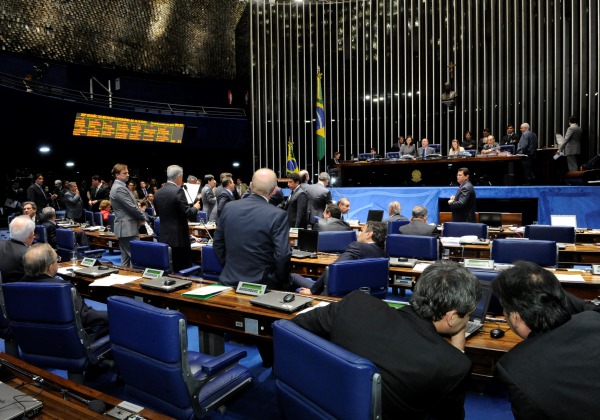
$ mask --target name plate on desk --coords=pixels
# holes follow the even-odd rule
[[[596,275],[600,275],[600,264],[593,264],[592,267],[592,274]]]
[[[464,261],[464,267],[467,268],[484,269],[488,269],[493,270],[494,268],[494,262],[493,260],[485,259],[471,259],[465,258]]]
[[[84,257],[81,262],[80,265],[84,266],[85,267],[93,267],[96,263],[96,259],[87,257]]]
[[[254,296],[264,295],[266,289],[266,285],[262,284],[258,284],[247,282],[239,282],[236,291],[236,293],[244,294]]]
[[[164,273],[164,270],[155,269],[149,268],[145,268],[144,273],[143,272],[142,277],[148,279],[153,279],[162,277]]]

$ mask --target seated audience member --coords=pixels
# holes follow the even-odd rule
[[[408,235],[429,236],[438,237],[439,235],[436,225],[427,224],[427,220],[428,212],[426,208],[422,206],[414,206],[412,210],[412,217],[410,223],[406,225],[400,227],[400,233]]]
[[[417,156],[417,157],[422,158],[424,158],[432,154],[436,153],[435,149],[431,147],[429,147],[429,142],[427,138],[423,138],[421,142],[422,146],[418,149]]]
[[[408,155],[413,157],[413,159],[416,157],[417,153],[417,148],[415,144],[413,144],[413,137],[409,135],[409,136],[406,137],[405,144],[404,144],[400,147],[399,152],[401,156],[405,156]]]
[[[476,277],[466,269],[454,262],[436,262],[425,269],[416,284],[409,305],[397,310],[391,308],[381,300],[356,290],[339,301],[296,316],[292,322],[374,363],[382,376],[382,419],[463,419],[465,394],[470,378],[471,361],[464,353],[465,343],[465,326],[481,295],[481,287]]]
[[[553,273],[531,262],[519,261],[512,268],[501,272],[493,282],[492,287],[502,306],[509,326],[519,336],[524,339],[505,354],[497,364],[498,377],[509,391],[514,416],[518,419],[595,419],[600,411],[600,382],[597,377],[600,357],[600,314],[593,311],[585,311],[572,316],[564,290]]]
[[[494,136],[491,135],[486,138],[487,143],[483,145],[483,147],[481,151],[481,154],[495,154],[499,152],[500,151],[498,143],[495,140]]]
[[[470,131],[466,131],[464,137],[462,144],[462,148],[463,146],[465,150],[476,150],[477,148],[476,142],[472,135]]]
[[[23,265],[25,274],[22,280],[28,282],[46,282],[69,283],[61,277],[57,275],[60,259],[55,251],[49,244],[43,243],[39,243],[28,248],[23,258]],[[97,337],[104,335],[108,332],[108,320],[106,311],[99,311],[94,309],[86,304],[80,295],[76,292],[75,303],[75,308],[81,315],[83,327],[91,332],[96,333]]]
[[[25,201],[23,204],[22,210],[22,214],[28,216],[33,220],[36,225],[41,223],[42,222],[40,216],[37,212],[37,206],[34,202],[30,201]]]
[[[391,221],[408,220],[405,216],[401,215],[400,213],[402,209],[401,204],[397,201],[393,201],[389,203],[388,207],[388,211],[389,217],[382,222],[387,223]]]
[[[318,229],[320,232],[329,231],[348,231],[353,230],[347,222],[341,220],[341,211],[339,207],[335,204],[328,204],[325,208],[322,218],[319,218],[318,223]]]
[[[453,139],[451,144],[451,148],[449,149],[448,156],[457,156],[464,152],[465,150],[460,144],[458,140],[457,139]]]
[[[102,215],[103,222],[104,226],[108,226],[109,223],[108,218],[109,214],[111,214],[111,204],[109,200],[102,200],[99,206],[99,210]]]
[[[491,130],[488,128],[484,128],[482,131],[482,136],[479,140],[478,147],[478,151],[481,152],[481,151],[486,143],[487,145],[487,139],[491,134]]]
[[[43,209],[41,214],[42,224],[46,228],[47,242],[52,248],[57,249],[57,241],[56,232],[57,228],[56,219],[56,210],[52,207],[48,206]]]
[[[34,232],[35,228],[35,224],[29,215],[21,215],[14,218],[9,225],[9,240],[4,240],[0,241],[0,273],[2,273],[2,278],[4,283],[11,282],[20,281],[24,275],[23,262],[23,256],[28,248],[32,245],[35,237]]]
[[[392,145],[390,151],[399,152],[402,146],[403,145],[405,144],[405,140],[403,136],[399,136],[397,142]]]
[[[382,222],[369,221],[362,227],[357,236],[357,241],[351,242],[336,261],[355,260],[370,258],[387,258],[388,256],[384,249],[387,232],[387,226]],[[290,274],[290,280],[293,286],[300,286],[300,293],[309,295],[314,294],[321,294],[324,289],[327,274],[327,270],[316,282],[311,279],[306,279],[298,274],[294,273]]]
[[[130,181],[127,183],[127,187],[136,200],[140,199],[139,198],[139,195],[137,189],[137,185],[134,181]]]
[[[148,205],[146,199],[141,199],[137,201],[138,206],[143,213],[145,218],[144,223],[139,225],[139,233],[142,234],[154,235],[153,224],[153,217],[149,215],[146,211]]]
[[[337,202],[337,204],[341,212],[342,216],[341,215],[341,220],[345,221],[348,219],[348,215],[350,208],[350,202],[348,198],[344,197]]]

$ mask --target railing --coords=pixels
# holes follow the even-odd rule
[[[146,101],[99,94],[45,84],[38,81],[28,80],[4,73],[0,73],[0,86],[44,96],[67,101],[127,111],[191,117],[246,118],[245,109],[237,108],[228,108],[197,106]]]

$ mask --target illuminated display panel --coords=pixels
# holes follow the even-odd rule
[[[74,125],[73,135],[100,138],[108,138],[139,141],[146,141],[164,143],[172,143],[181,144],[184,130],[184,124],[155,122],[149,121],[82,113],[77,113]]]

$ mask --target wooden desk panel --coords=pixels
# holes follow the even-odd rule
[[[522,213],[515,213],[501,212],[501,220],[502,226],[522,226]],[[445,222],[452,222],[452,212],[439,212],[439,224],[443,224]],[[476,221],[479,222],[479,212],[476,212]]]
[[[109,234],[104,232],[94,231],[84,231],[92,248],[99,248],[108,249],[119,250],[119,238],[113,234]],[[139,240],[148,241],[153,241],[153,235],[141,234],[137,236]]]

